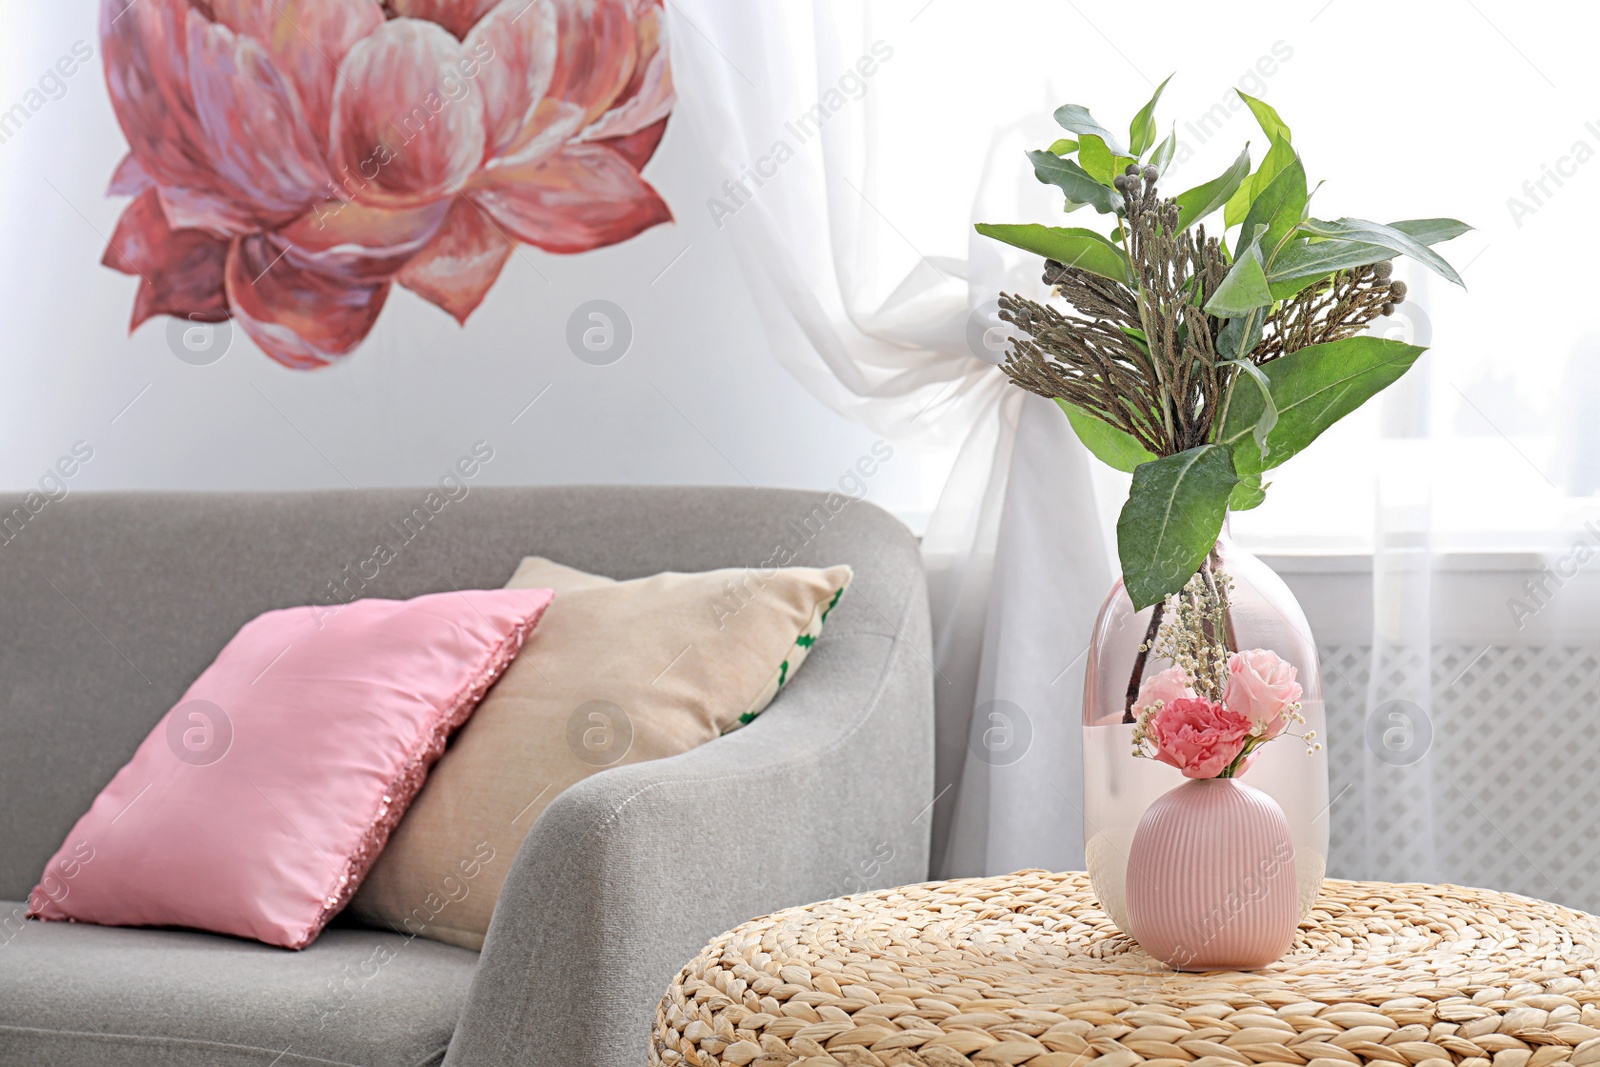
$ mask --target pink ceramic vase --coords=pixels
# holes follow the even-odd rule
[[[1294,939],[1299,920],[1294,842],[1284,811],[1270,795],[1232,778],[1190,780],[1157,798],[1145,812],[1134,835],[1128,859],[1126,902],[1129,932],[1150,955],[1181,971],[1246,970],[1265,966],[1283,957]]]

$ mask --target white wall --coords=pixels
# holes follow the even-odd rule
[[[0,490],[27,488],[79,439],[90,443],[95,455],[70,482],[73,488],[266,489],[417,484],[432,481],[476,439],[497,446],[485,479],[496,484],[620,482],[825,486],[834,484],[876,438],[815,400],[771,359],[724,236],[713,225],[704,202],[726,176],[705,171],[686,125],[673,122],[645,174],[671,205],[678,219],[619,246],[565,258],[522,247],[466,327],[397,285],[370,338],[340,365],[314,372],[288,371],[267,358],[237,329],[226,356],[208,367],[185,364],[169,348],[164,317],[126,333],[136,280],[98,264],[125,200],[103,196],[112,169],[126,148],[106,96],[92,0],[8,4],[0,31],[0,112],[17,103],[76,41],[88,42],[96,56],[0,148]],[[579,304],[599,297],[619,304],[633,323],[633,346],[614,366],[591,366],[575,358],[565,339],[568,317]],[[912,517],[929,506],[915,454],[901,448],[872,481],[868,498]]]

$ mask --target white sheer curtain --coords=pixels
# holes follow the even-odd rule
[[[770,5],[671,0],[678,111],[707,152],[708,204],[739,251],[780,358],[815,395],[897,441],[956,455],[924,541],[935,605],[939,744],[936,875],[1080,865],[1078,713],[1087,629],[1114,572],[1110,524],[1126,481],[1091,464],[1050,405],[1014,391],[985,361],[989,303],[1000,288],[1037,293],[1037,262],[974,238],[970,222],[1058,219],[1059,199],[1032,181],[1020,150],[1050,143],[1052,107],[1078,101],[1115,128],[1175,69],[1161,114],[1182,145],[1168,181],[1178,190],[1214,177],[1258,131],[1230,94],[1236,85],[1275,104],[1293,128],[1325,217],[1460,217],[1480,229],[1444,248],[1469,281],[1470,294],[1411,272],[1413,297],[1383,330],[1435,346],[1401,386],[1346,420],[1275,476],[1266,506],[1235,519],[1235,537],[1280,568],[1300,596],[1321,644],[1329,701],[1334,876],[1460,880],[1600,908],[1600,745],[1589,726],[1600,675],[1600,505],[1598,328],[1592,323],[1592,184],[1600,170],[1600,124],[1582,104],[1600,97],[1600,71],[1583,52],[1600,15],[1551,37],[1495,2],[1443,20],[1425,5],[1386,9],[1383,36],[1407,42],[1407,62],[1362,68],[1375,29],[1362,6],[1239,1],[1209,7],[1201,20],[1176,4],[1086,8],[1035,0],[828,0]],[[1516,150],[1477,152],[1486,128],[1515,131]]]
[[[818,397],[899,442],[956,455],[923,540],[935,620],[939,799],[932,808],[937,872],[960,875],[1030,865],[1079,866],[1083,847],[1073,785],[1078,760],[1077,697],[1089,624],[1112,575],[1100,520],[1090,501],[1088,459],[1053,406],[1011,388],[994,368],[992,300],[1001,288],[1037,293],[1039,264],[972,237],[966,256],[924,255],[907,235],[907,200],[884,177],[878,130],[901,119],[880,105],[878,79],[897,62],[892,39],[909,25],[902,12],[886,27],[872,4],[726,5],[691,1],[672,4],[678,119],[691,123],[733,186],[716,189],[707,207],[722,217],[780,357]],[[1031,142],[1019,128],[1002,128],[978,146],[991,160],[965,189],[935,178],[940,210],[969,233],[973,220],[1017,217],[1042,197],[1019,161]],[[997,115],[1039,111],[1038,100],[997,102]]]

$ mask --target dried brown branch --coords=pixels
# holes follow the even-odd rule
[[[1002,369],[1020,387],[1077,405],[1131,435],[1155,455],[1169,455],[1204,443],[1210,436],[1218,400],[1230,376],[1219,369],[1213,339],[1221,324],[1202,309],[1229,269],[1217,240],[1207,238],[1203,229],[1180,229],[1177,204],[1156,195],[1154,168],[1117,178],[1128,209],[1121,233],[1133,274],[1132,287],[1049,260],[1043,278],[1068,307],[1065,313],[1018,296],[1002,293],[1000,317],[1029,335],[1015,340]]]
[[[1364,331],[1377,318],[1390,314],[1406,295],[1406,283],[1392,279],[1392,266],[1387,261],[1339,272],[1328,279],[1308,287],[1280,305],[1264,322],[1262,339],[1250,355],[1257,364],[1265,363],[1307,346],[1354,336]]]
[[[1170,455],[1209,442],[1225,395],[1237,377],[1237,368],[1220,366],[1214,340],[1226,323],[1204,312],[1204,306],[1226,277],[1230,266],[1216,238],[1208,238],[1203,227],[1180,229],[1177,203],[1157,195],[1155,170],[1119,175],[1115,184],[1124,197],[1127,213],[1118,230],[1132,271],[1129,285],[1054,261],[1046,261],[1043,279],[1064,303],[1065,311],[1011,294],[1002,294],[1000,317],[1027,335],[1015,339],[1001,369],[1021,388],[1073,404],[1129,434],[1154,455]],[[1304,347],[1355,336],[1405,298],[1405,284],[1392,279],[1392,265],[1385,262],[1340,272],[1301,291],[1269,312],[1251,359],[1261,365]]]
[[[1000,318],[1026,332],[1028,338],[1014,338],[1003,369],[1016,385],[1043,396],[1066,400],[1136,438],[1144,448],[1160,453],[1165,439],[1150,413],[1154,409],[1157,384],[1142,351],[1121,329],[1138,320],[1129,317],[1133,307],[1118,304],[1114,294],[1097,293],[1093,282],[1105,281],[1069,267],[1055,271],[1058,291],[1076,296],[1102,313],[1100,319],[1066,314],[1048,306],[1004,292],[1000,297]]]

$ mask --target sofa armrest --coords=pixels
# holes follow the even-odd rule
[[[797,675],[763,715],[743,729],[683,755],[604,771],[567,790],[541,816],[517,854],[496,908],[469,1001],[445,1061],[447,1067],[637,1067],[644,1062],[655,1010],[673,976],[714,936],[754,916],[829,897],[923,880],[927,877],[933,777],[933,715],[927,601],[919,582],[900,619],[822,636]]]

